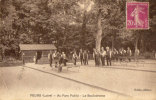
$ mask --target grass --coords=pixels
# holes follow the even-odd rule
[[[18,60],[11,58],[7,59],[5,59],[1,62],[0,63],[0,67],[10,67],[21,66],[22,65],[22,61],[20,60]]]

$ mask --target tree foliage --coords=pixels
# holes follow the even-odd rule
[[[55,43],[58,49],[69,51],[74,49],[80,49],[83,42],[86,49],[91,49],[95,47],[97,33],[98,29],[98,23],[97,25],[99,9],[101,12],[101,33],[102,31],[101,38],[101,46],[110,46],[118,48],[122,46],[129,46],[134,48],[134,40],[139,36],[139,45],[138,47],[149,51],[156,48],[154,45],[156,36],[155,35],[156,29],[155,31],[156,23],[156,9],[155,11],[156,4],[154,0],[145,0],[149,2],[150,2],[150,29],[143,31],[133,31],[125,29],[126,24],[126,14],[125,16],[126,8],[126,1],[124,0],[66,0],[1,0],[0,3],[1,10],[0,11],[0,42],[3,46],[4,51],[14,53],[19,50],[19,44],[22,43],[30,44],[31,43]],[[147,48],[152,46],[152,48],[148,49]],[[143,0],[136,0],[142,2]],[[133,0],[128,0],[131,1]],[[149,41],[147,42],[144,41]]]

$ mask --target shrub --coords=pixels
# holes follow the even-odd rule
[[[145,59],[152,59],[154,56],[155,55],[151,52],[144,52],[143,54],[142,52],[142,57],[143,55]]]

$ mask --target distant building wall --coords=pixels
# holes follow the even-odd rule
[[[31,62],[29,63],[33,62],[34,56],[36,57],[36,52],[38,51],[22,51],[23,54],[24,52],[23,58],[25,61],[25,63],[28,63]],[[43,57],[46,58],[47,57],[48,59],[48,54],[50,51],[51,50],[47,50],[45,51],[40,51],[38,52],[42,52],[41,57],[42,59]]]
[[[3,60],[2,55],[2,48],[0,48],[0,62]]]

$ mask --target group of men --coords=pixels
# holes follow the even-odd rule
[[[65,64],[63,65],[66,66],[67,58],[65,53],[63,51],[62,53],[55,51],[54,52],[50,51],[50,53],[48,55],[49,63],[52,68],[52,63],[54,62],[55,63],[55,67],[57,67],[61,65],[61,64]]]
[[[130,48],[128,47],[127,46],[127,50],[126,50],[122,48],[119,49],[119,51],[115,49],[113,51],[114,58],[116,61],[120,60],[121,62],[126,59],[123,58],[127,57],[130,62],[131,60],[130,56],[131,57],[132,56],[132,52]]]
[[[105,66],[105,61],[107,64],[107,66],[111,66],[113,64],[111,63],[112,59],[113,59],[117,61],[121,60],[120,61],[126,60],[124,59],[127,58],[130,62],[131,60],[132,52],[130,48],[128,47],[127,46],[127,50],[125,50],[122,48],[118,50],[114,49],[112,50],[108,47],[107,46],[105,50],[104,47],[101,47],[101,50],[99,51],[95,49],[94,48],[93,52],[94,50],[93,55],[95,61],[95,65],[98,66],[99,66],[101,62],[102,66]],[[138,49],[135,51],[137,56],[139,55],[139,50]]]
[[[106,66],[111,66],[112,64],[112,59],[116,60],[117,61],[122,61],[125,59],[123,59],[124,57],[128,59],[130,62],[131,60],[132,52],[130,48],[128,46],[126,51],[122,48],[118,50],[114,49],[112,51],[109,47],[103,48],[105,47],[101,47],[101,50],[98,51],[98,50],[94,48],[93,51],[93,57],[95,61],[95,65],[98,66],[102,65],[103,66],[108,65]],[[68,61],[65,53],[64,52],[60,53],[56,51],[52,52],[51,50],[49,54],[48,53],[48,57],[50,64],[51,68],[52,67],[52,63],[54,60],[55,66],[56,68],[58,64],[61,65],[59,64],[64,64],[64,66],[66,66],[66,62]],[[74,65],[76,65],[78,59],[80,59],[81,65],[88,65],[88,63],[89,51],[87,50],[83,50],[81,48],[78,54],[77,53],[75,49],[73,53],[72,51],[72,57]],[[138,51],[137,51],[138,53],[140,52]]]
[[[112,66],[111,65],[112,51],[108,48],[110,47],[106,47],[106,51],[103,46],[102,48],[101,46],[101,50],[99,52],[98,50],[94,48],[93,51],[93,57],[95,61],[95,66],[100,66],[100,61],[103,67],[105,64],[105,59],[106,61],[108,66]]]
[[[78,56],[75,50],[74,51],[72,58],[74,62],[74,65],[76,65],[77,59],[80,59],[81,65],[88,65],[88,51],[87,50],[82,50],[81,48]]]
[[[114,50],[113,52],[114,58],[116,61],[120,60],[120,62],[121,62],[127,59],[130,61],[128,62],[131,62],[132,54],[132,50],[128,47],[127,46],[127,50],[123,49],[124,48],[119,49],[119,51],[115,49]],[[139,49],[136,49],[134,53],[135,59],[136,60],[138,60],[138,58],[140,54],[140,53]]]
[[[101,51],[97,51],[96,49],[93,49],[93,57],[95,60],[95,65],[99,66],[101,61],[103,66],[104,64],[105,66],[105,58],[107,61],[107,65],[111,65],[111,51],[108,46],[107,48],[106,46],[106,52],[102,46]],[[75,66],[78,58],[79,60],[80,58],[81,65],[88,65],[88,63],[89,51],[88,50],[84,50],[80,49],[78,56],[75,50],[74,50],[72,58],[73,58],[74,64]]]

